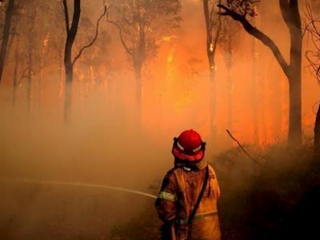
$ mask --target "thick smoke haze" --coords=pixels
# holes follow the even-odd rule
[[[48,17],[43,11],[38,13],[35,27],[38,37],[34,44],[48,55],[38,69],[34,69],[31,100],[27,94],[27,79],[23,77],[27,62],[23,60],[19,69],[20,82],[13,101],[13,77],[15,66],[15,50],[22,52],[27,48],[27,35],[24,30],[28,17],[25,12],[16,24],[21,34],[19,41],[15,40],[11,44],[0,89],[0,180],[25,179],[44,181],[52,180],[89,183],[116,186],[153,193],[157,191],[163,176],[173,165],[171,150],[173,138],[183,130],[192,128],[200,132],[208,147],[206,157],[210,161],[218,154],[235,147],[225,130],[229,129],[242,143],[263,147],[286,140],[288,128],[288,81],[269,49],[246,33],[240,25],[235,24],[233,49],[232,70],[226,66],[226,50],[218,46],[216,57],[217,111],[217,138],[213,143],[210,139],[210,90],[208,64],[206,53],[206,36],[202,2],[198,0],[181,0],[181,26],[158,39],[161,43],[156,57],[148,62],[143,69],[142,94],[142,130],[136,125],[135,90],[135,80],[131,61],[124,51],[116,28],[103,20],[100,26],[99,36],[93,47],[86,50],[75,66],[71,115],[70,123],[64,124],[64,72],[62,62],[65,37],[63,11],[60,1],[54,1]],[[107,239],[113,227],[124,223],[144,209],[153,207],[153,200],[127,194],[94,189],[11,183],[0,182],[0,232],[3,239],[43,239],[45,232],[55,233],[49,239]],[[271,37],[280,48],[285,58],[289,59],[289,32],[281,17],[277,0],[263,0],[257,7],[258,15],[252,21],[260,29]],[[309,142],[312,138],[315,115],[315,105],[319,99],[319,86],[307,68],[308,62],[303,58],[302,69],[302,110],[304,142]],[[83,0],[82,12],[76,44],[75,53],[93,37],[96,20],[103,9],[102,0]],[[51,22],[43,31],[41,23],[52,21],[51,11],[61,11],[58,22]],[[228,92],[232,91],[232,126],[229,125]],[[253,102],[257,105],[258,119],[254,119]],[[232,80],[231,90],[227,80],[229,69]],[[305,39],[303,48],[310,48],[310,43]],[[110,8],[110,18],[116,18],[112,8]],[[305,7],[301,6],[302,16]],[[2,19],[4,13],[1,8]]]

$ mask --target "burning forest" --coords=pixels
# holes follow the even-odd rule
[[[89,239],[112,240],[175,239],[162,237],[164,230],[161,200],[179,201],[179,194],[164,191],[172,181],[169,169],[200,172],[202,160],[212,167],[203,176],[205,197],[206,175],[210,185],[214,179],[219,182],[213,188],[220,197],[215,214],[219,217],[220,235],[204,240],[319,239],[317,221],[311,220],[319,215],[320,185],[320,84],[320,0],[65,0],[0,0],[0,239],[10,240]],[[189,238],[180,237],[176,229],[176,240],[205,239],[190,236],[197,230],[188,230]],[[188,143],[183,134],[200,141],[194,145]],[[199,202],[201,211],[202,188],[198,186]],[[188,219],[198,219],[196,213],[189,212]],[[195,187],[197,181],[185,181]]]

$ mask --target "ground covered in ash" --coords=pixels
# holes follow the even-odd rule
[[[225,152],[213,158],[211,162],[215,167],[220,183],[222,194],[219,204],[219,208],[223,240],[239,240],[320,239],[319,223],[320,209],[320,176],[319,172],[320,159],[314,159],[312,148],[308,146],[290,152],[284,146],[278,145],[262,149],[244,146],[261,165],[257,164],[246,156],[241,149],[237,148]],[[18,182],[0,182],[0,239],[11,240],[19,239],[28,240],[80,239],[141,240],[159,239],[159,230],[161,223],[157,218],[152,199],[147,199],[136,196],[125,197],[125,193],[115,194],[99,189],[94,189],[68,186],[40,185]],[[154,193],[157,191],[156,187],[149,190]]]

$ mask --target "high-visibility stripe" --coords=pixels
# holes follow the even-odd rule
[[[216,211],[210,211],[212,212],[199,213],[195,215],[194,220],[199,219],[200,219],[210,216],[216,215],[218,212]]]
[[[212,212],[208,212],[200,213],[196,214],[194,218],[194,221],[205,218],[206,217],[212,216],[217,214],[219,212],[215,211],[210,211]],[[177,219],[175,220],[177,224],[181,225],[185,225],[188,224],[188,218],[184,219]]]
[[[161,193],[160,191],[159,198],[162,199],[174,202],[178,200],[177,199],[176,195],[171,193],[162,191]]]

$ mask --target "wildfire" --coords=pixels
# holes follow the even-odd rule
[[[47,47],[49,42],[50,34],[48,33],[43,42],[43,47],[46,48]]]
[[[213,52],[214,48],[213,49],[213,45],[214,44],[210,43],[210,47],[209,48],[210,52]]]
[[[173,61],[173,51],[171,51],[168,55],[167,57],[167,61],[168,63],[172,63]]]
[[[217,64],[214,64],[210,66],[210,69],[217,71],[218,67],[217,69]]]
[[[177,36],[176,35],[173,35],[169,36],[164,36],[162,39],[163,42],[168,42],[172,40],[173,39],[177,38]]]

